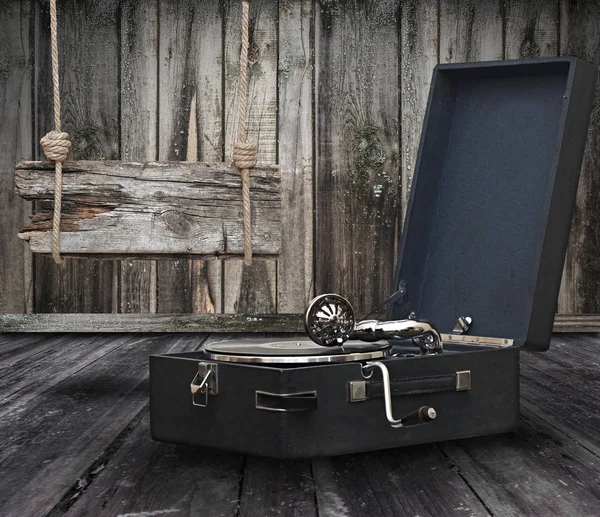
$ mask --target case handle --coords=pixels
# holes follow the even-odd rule
[[[470,389],[471,385],[471,377],[469,369],[462,371],[457,371],[451,374],[419,377],[396,379],[390,381],[391,396],[404,396],[411,395],[428,394],[452,391],[465,391]],[[351,401],[357,401],[384,397],[384,382],[351,381]],[[357,386],[362,383],[364,386]]]
[[[261,410],[283,412],[295,412],[312,410],[317,408],[317,392],[313,391],[279,394],[256,390],[255,395],[255,408]]]

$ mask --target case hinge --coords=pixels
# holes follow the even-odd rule
[[[441,334],[441,339],[444,344],[453,343],[476,346],[508,347],[514,345],[514,340],[510,339],[491,337],[475,336],[464,334]]]

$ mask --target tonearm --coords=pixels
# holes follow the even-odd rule
[[[348,300],[338,294],[323,294],[313,299],[306,310],[304,322],[308,336],[316,343],[323,346],[341,346],[349,339],[355,339],[372,342],[380,340],[388,340],[412,338],[413,342],[419,347],[422,355],[438,354],[443,351],[442,341],[439,333],[432,325],[424,321],[409,319],[402,320],[384,321],[369,319],[355,322],[354,310]]]

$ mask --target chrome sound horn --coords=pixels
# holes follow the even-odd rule
[[[380,340],[403,339],[412,338],[413,342],[420,348],[422,355],[438,354],[444,350],[439,332],[427,322],[409,319],[389,321],[363,320],[355,323],[354,311],[348,300],[336,294],[323,294],[313,299],[306,310],[304,321],[307,334],[315,343],[324,346],[340,346],[349,339],[354,339],[371,342]]]
[[[355,322],[353,309],[348,300],[336,294],[323,294],[314,298],[310,303],[305,312],[304,322],[306,331],[311,340],[320,345],[325,346],[340,346],[350,338],[350,334],[354,330]]]

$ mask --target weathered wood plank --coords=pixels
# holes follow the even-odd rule
[[[598,427],[597,407],[600,400],[600,389],[596,378],[600,362],[597,355],[591,351],[581,357],[581,347],[584,342],[590,347],[599,347],[598,336],[567,336],[553,338],[550,351],[546,353],[522,353],[521,358],[521,424],[518,433],[442,444],[442,448],[451,458],[489,509],[498,515],[594,515],[600,496],[597,480],[600,467],[600,443],[594,430]]]
[[[559,383],[567,384],[574,392],[579,392],[581,396],[600,401],[600,379],[597,374],[600,367],[600,362],[586,357],[585,361],[580,354],[574,354],[553,346],[552,352],[546,353],[523,354],[521,359],[522,367],[528,369],[530,375],[536,376],[537,371]],[[571,345],[574,349],[578,344],[572,343]]]
[[[454,467],[469,484],[492,515],[500,515],[508,517],[519,517],[525,515],[573,515],[593,517],[597,512],[600,496],[597,479],[600,460],[579,446],[578,457],[567,455],[568,446],[563,447],[550,436],[545,435],[526,425],[521,425],[519,432],[497,436],[442,443],[441,448],[451,461]]]
[[[558,21],[559,15],[557,2],[553,0],[536,0],[532,1],[516,0],[505,1],[504,14],[505,25],[504,54],[505,59],[522,59],[544,57],[558,56]]]
[[[68,259],[68,263],[56,268],[53,261],[49,262],[47,256],[36,254],[35,261],[37,279],[35,287],[35,312],[42,313],[107,313],[116,312],[116,306],[114,294],[116,269],[118,265],[112,260],[88,260]]]
[[[556,314],[553,330],[555,332],[600,332],[600,314],[583,314],[579,315],[569,314]]]
[[[71,501],[72,507],[66,501],[61,507],[66,517],[101,516],[158,516],[174,514],[178,517],[201,517],[235,516],[238,502],[239,482],[243,460],[242,456],[195,448],[180,447],[154,442],[150,438],[148,413],[144,410],[144,416],[127,437],[115,455],[106,463],[101,464],[84,477],[90,483],[69,492],[75,498]]]
[[[192,109],[195,105],[196,85],[196,56],[199,50],[195,47],[194,26],[197,20],[194,2],[187,0],[159,1],[159,94],[159,131],[158,140],[160,160],[186,160],[193,151],[187,147],[191,144],[195,155],[197,144],[196,138],[192,141],[189,128],[196,128],[195,121],[192,121]],[[192,313],[191,284],[191,261],[180,256],[177,260],[161,261],[157,263],[157,312],[170,313]]]
[[[220,313],[222,305],[222,274],[223,266],[221,261],[209,261],[193,260],[191,270],[192,312],[201,314],[206,313]]]
[[[600,400],[582,393],[578,390],[558,382],[553,378],[536,369],[532,369],[529,365],[521,365],[521,404],[541,418],[599,456],[600,452],[597,429],[600,424]]]
[[[15,367],[23,360],[33,355],[37,354],[55,346],[52,340],[52,335],[43,333],[31,334],[33,333],[23,333],[19,334],[11,333],[0,334],[0,370]]]
[[[147,407],[147,384],[148,380],[147,357],[149,353],[162,353],[194,350],[200,346],[205,336],[141,336],[124,344],[25,404],[22,411],[16,411],[3,418],[0,432],[3,442],[0,482],[0,513],[4,516],[45,515],[57,505],[97,459],[114,453],[132,421]],[[48,367],[61,368],[60,362]]]
[[[13,176],[11,171],[16,160],[32,157],[32,67],[30,49],[33,45],[33,4],[29,2],[3,2],[0,6],[0,19],[2,23],[0,34],[0,106],[0,175],[0,313],[26,313],[32,295],[31,262],[27,248],[15,238],[19,227],[24,223],[30,210],[30,206],[16,195],[12,187]]]
[[[282,227],[286,229],[277,270],[277,312],[282,313],[302,312],[312,297],[314,288],[313,281],[313,126],[312,122],[314,57],[314,2],[307,0],[293,2],[280,2],[279,15],[278,99],[279,113],[279,163],[285,172],[282,176]]]
[[[120,153],[119,124],[120,99],[119,94],[120,18],[120,0],[100,0],[93,2],[82,2],[75,0],[64,0],[58,4],[59,46],[63,129],[68,132],[72,143],[72,159],[110,160],[118,158]],[[119,266],[111,261],[83,261],[72,259],[59,267],[47,256],[35,256],[35,312],[116,312],[118,305],[116,288]],[[49,11],[47,2],[36,2],[35,91],[35,141],[39,142],[40,138],[53,128],[50,56]],[[36,156],[43,157],[38,144]]]
[[[304,332],[303,316],[298,314],[275,315],[271,314],[236,315],[224,314],[188,315],[172,314],[30,314],[24,315],[12,314],[10,315],[0,315],[0,332],[162,332]]]
[[[276,262],[267,260],[260,261],[254,260],[251,266],[246,266],[243,261],[233,259],[225,262],[224,266],[227,282],[224,288],[224,312],[230,314],[234,313],[247,314],[267,314],[276,312],[276,285],[273,280],[276,276]],[[237,279],[234,283],[233,279]]]
[[[316,143],[316,206],[315,277],[316,292],[337,292],[349,298],[358,311],[370,311],[390,294],[396,257],[400,208],[399,183],[399,45],[398,14],[400,2],[392,0],[379,2],[356,3],[320,2],[316,15]]]
[[[230,314],[204,315],[157,314],[121,314],[117,315],[103,314],[40,314],[28,315],[13,314],[9,315],[0,315],[0,332],[195,332],[199,331],[212,332],[304,332],[303,314],[272,314],[234,315]],[[600,316],[589,317],[589,321],[579,319],[574,323],[569,321],[567,326],[563,326],[564,319],[563,315],[557,315],[554,331],[563,332],[600,332]],[[250,298],[246,303],[249,307],[259,305]]]
[[[119,307],[117,312],[128,313],[152,313],[156,312],[156,263],[152,260],[139,260],[132,258],[127,258],[120,261]]]
[[[401,3],[401,15],[400,19],[401,31],[401,125],[402,155],[401,206],[403,217],[406,212],[422,130],[432,73],[439,60],[439,43],[438,0],[413,0]]]
[[[121,158],[128,161],[157,159],[158,89],[158,0],[140,2],[136,0],[127,0],[122,3],[121,20],[121,122]],[[119,312],[156,312],[156,261],[128,259],[120,262]]]
[[[600,335],[597,331],[596,333],[583,333],[555,334],[552,339],[551,346],[551,351],[559,350],[570,355],[578,355],[587,359],[591,359],[592,363],[600,362]]]
[[[440,62],[444,63],[503,59],[503,31],[502,2],[498,0],[449,0],[440,3]]]
[[[250,3],[249,22],[249,52],[247,102],[247,129],[248,139],[258,145],[258,163],[278,163],[277,95],[278,31],[279,12],[277,2],[266,0],[255,0]],[[248,266],[242,261],[233,260],[224,263],[223,278],[224,303],[223,312],[260,313],[275,312],[276,308],[277,279],[276,264],[254,263]],[[224,113],[225,153],[226,161],[230,161],[238,129],[238,88],[241,35],[241,1],[227,0],[225,4],[224,23],[224,65]],[[254,169],[250,173],[251,177],[255,174]]]
[[[560,300],[560,311],[567,313],[600,313],[600,293],[597,287],[600,276],[600,213],[598,209],[600,205],[600,109],[600,85],[597,85],[596,94],[589,128],[588,139],[581,172],[563,278],[563,287]],[[560,4],[560,54],[565,55],[572,55],[596,64],[600,64],[600,33],[597,28],[600,18],[600,6],[595,2],[570,2],[563,0]]]
[[[177,160],[195,161],[199,160],[221,162],[223,158],[222,120],[223,116],[222,97],[222,10],[219,2],[181,0],[181,1],[161,3],[160,60],[160,84],[167,90],[161,91],[160,104],[160,134],[161,156]],[[214,261],[206,262],[180,258],[176,260],[159,262],[157,280],[158,298],[157,311],[166,313],[217,312],[221,310],[221,287],[222,265]]]
[[[0,369],[0,419],[5,417],[9,413],[16,410],[41,393],[51,389],[61,381],[97,360],[127,341],[135,338],[130,334],[121,335],[87,334],[72,336],[66,334],[45,338],[51,346],[21,361],[12,368]],[[60,365],[60,368],[48,367],[52,364]]]
[[[169,253],[181,253],[205,255],[243,254],[242,208],[240,175],[233,166],[222,163],[213,164],[166,162],[66,162],[64,166],[61,250],[67,253],[130,253],[134,255]],[[258,255],[278,253],[281,238],[279,185],[280,175],[278,166],[263,166],[253,169],[251,183],[254,218],[253,245]],[[15,180],[17,192],[26,199],[47,200],[54,195],[52,166],[45,162],[23,162],[16,167]],[[51,211],[38,210],[19,236],[28,240],[33,252],[49,253],[51,245]]]
[[[319,515],[326,516],[364,517],[410,515],[428,516],[457,515],[489,516],[489,514],[465,481],[449,464],[436,445],[425,445],[371,453],[351,455],[335,458],[313,460],[313,466]]]
[[[259,458],[249,458],[245,466],[240,493],[239,510],[239,517],[251,517],[259,515],[266,517],[317,517],[316,499],[310,461],[281,461]]]
[[[150,439],[148,411],[144,409],[140,421],[125,438],[122,444],[111,458],[91,465],[83,476],[85,483],[75,486],[66,495],[59,506],[68,517],[98,515],[114,516],[121,515],[167,515],[171,513],[180,516],[234,516],[238,502],[239,487],[244,459],[239,455],[216,452],[201,448],[180,447],[155,442]],[[217,341],[228,337],[227,335],[209,336],[205,343]]]
[[[224,111],[222,90],[223,84],[223,3],[210,0],[203,0],[194,4],[199,13],[195,18],[194,42],[196,64],[195,69],[195,80],[196,86],[195,103],[191,106],[197,109],[191,113],[188,135],[188,143],[195,139],[196,145],[194,149],[188,144],[188,161],[220,162],[224,160],[224,146],[223,125]],[[193,260],[190,265],[191,275],[191,313],[222,313],[222,283],[223,264],[218,261],[209,261]]]

